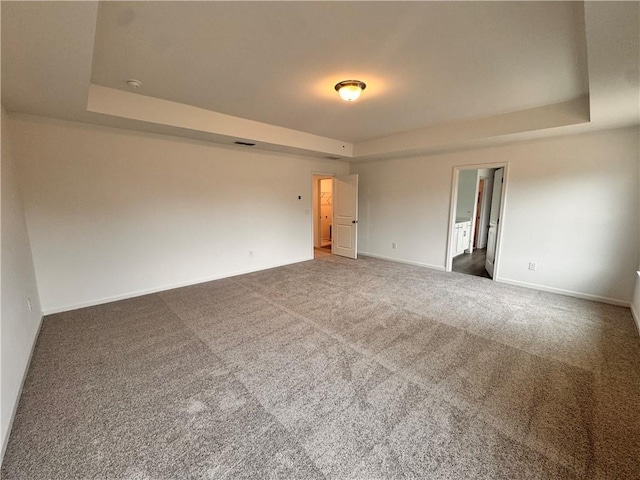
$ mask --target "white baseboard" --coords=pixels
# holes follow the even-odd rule
[[[606,297],[589,294],[568,290],[536,284],[501,278],[497,278],[495,282],[508,284],[557,294],[588,300],[630,308],[631,302],[607,297]]]
[[[50,308],[43,310],[43,315],[49,315],[112,302],[183,287],[255,272],[306,261],[313,260],[312,256],[293,261],[265,266],[259,268],[232,272],[199,279],[162,286],[94,300],[69,305]],[[508,284],[589,300],[631,308],[632,312],[640,333],[640,316],[629,301],[621,300],[551,287],[508,279],[498,278],[495,282]],[[444,272],[445,268],[441,266],[407,260],[364,252],[358,252],[359,256],[375,258],[405,264],[423,267]]]
[[[536,284],[507,279],[499,278],[494,280],[499,283],[503,283],[557,294],[604,303],[631,308],[631,302],[617,299],[589,294],[568,290]],[[445,267],[405,260],[364,252],[358,252],[358,255],[386,260],[395,262],[424,267],[440,271],[445,271]],[[637,312],[633,314],[640,332],[640,325],[639,316]],[[634,312],[632,307],[632,314]]]
[[[174,289],[222,279],[269,269],[306,261],[312,260],[312,257],[305,257],[305,258],[293,261],[265,266],[259,268],[240,271],[236,271],[198,279],[141,290],[119,295],[111,296],[79,303],[68,305],[54,307],[43,310],[43,315],[48,315],[65,312],[88,307],[95,306],[116,301],[123,300]]]
[[[363,252],[358,252],[358,255],[361,256],[370,257],[399,263],[417,266],[424,267],[440,271],[445,271],[445,268],[442,266],[433,265],[424,263],[407,260],[401,259]]]
[[[637,271],[636,281],[634,290],[633,299],[631,303],[631,312],[635,322],[639,336],[640,334],[640,313],[637,308],[640,308],[640,271]]]
[[[632,302],[630,308],[632,315],[632,316],[635,322],[638,334],[640,337],[640,315],[638,311],[636,309],[633,303]]]
[[[15,417],[24,386],[27,374],[29,370],[35,349],[36,344],[39,336],[43,321],[44,316],[42,313],[33,339],[29,355],[28,360],[22,373],[20,387],[15,398],[15,399],[7,430],[7,433],[2,445],[2,449],[0,453],[0,465],[2,464],[12,429]]]

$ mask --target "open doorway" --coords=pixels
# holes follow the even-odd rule
[[[357,260],[358,206],[358,174],[336,176],[329,174],[312,174],[312,204],[313,213],[312,230],[314,258],[332,254]]]
[[[324,256],[332,254],[333,226],[333,176],[325,175],[313,175],[313,238],[314,258],[318,258]]]
[[[500,241],[500,222],[504,209],[506,163],[479,167],[455,167],[451,204],[449,242],[447,252],[446,270],[481,277],[496,279]]]
[[[320,248],[327,249],[330,253],[332,242],[332,229],[333,207],[333,179],[320,179],[319,183],[320,221]]]

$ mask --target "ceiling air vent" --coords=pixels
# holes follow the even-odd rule
[[[256,145],[255,143],[242,141],[235,141],[234,143],[237,145],[246,146],[250,146],[252,147]]]

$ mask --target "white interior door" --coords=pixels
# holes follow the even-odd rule
[[[357,225],[358,203],[358,174],[347,175],[334,177],[333,198],[333,230],[332,253],[338,255],[354,259],[357,259]]]
[[[496,250],[497,230],[500,219],[499,220],[503,183],[504,168],[501,168],[495,171],[494,176],[491,207],[490,212],[488,233],[486,259],[485,266],[486,270],[492,279],[494,274]]]

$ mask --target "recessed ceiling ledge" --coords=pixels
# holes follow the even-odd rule
[[[92,84],[90,85],[86,109],[91,112],[157,124],[175,128],[192,130],[235,139],[239,138],[252,140],[259,144],[276,145],[299,151],[305,151],[349,158],[353,156],[353,145],[347,142],[228,115],[184,104]]]
[[[467,120],[432,126],[357,143],[354,147],[354,157],[358,159],[379,158],[396,155],[401,152],[417,152],[438,149],[453,148],[484,139],[513,135],[518,133],[531,132],[532,136],[541,130],[572,125],[590,123],[590,110],[588,94],[569,101],[478,119]]]

